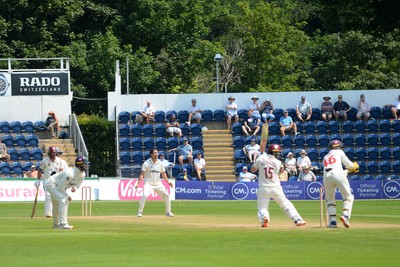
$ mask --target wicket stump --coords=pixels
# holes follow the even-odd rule
[[[326,188],[322,187],[320,189],[320,225],[321,229],[323,226],[323,219],[324,209],[326,210],[325,215],[325,226],[327,225],[328,221],[328,213],[325,206],[325,209],[324,206],[324,193],[325,189]]]
[[[82,203],[81,212],[82,216],[92,216],[92,193],[91,195],[92,188],[89,186],[83,186],[81,189],[82,194],[82,198],[81,205]],[[89,211],[88,209],[89,206]]]

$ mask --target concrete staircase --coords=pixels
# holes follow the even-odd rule
[[[225,129],[222,130],[217,129],[211,130],[203,131],[203,136],[204,156],[206,163],[206,173],[207,181],[236,181],[234,166],[234,151],[232,143],[232,136],[230,131]]]
[[[66,160],[66,161],[70,167],[74,166],[75,160],[77,156],[76,150],[75,150],[73,142],[73,139],[39,139],[39,148],[41,148],[44,152],[44,158],[45,156],[46,158],[47,154],[48,147],[53,146],[57,147],[64,153],[59,157]]]

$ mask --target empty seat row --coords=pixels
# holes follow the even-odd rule
[[[43,158],[43,151],[39,148],[32,148],[31,150],[27,148],[15,149],[17,148],[11,148],[7,151],[10,156],[10,158],[12,161],[16,161],[21,160],[28,161],[32,159],[33,160],[42,160]]]
[[[19,134],[15,136],[14,136],[7,134],[2,137],[2,142],[9,148],[16,146],[23,147],[28,146],[33,147],[37,147],[39,143],[39,139],[37,135],[35,134],[31,134],[27,135]]]
[[[12,162],[11,164],[7,162],[1,162],[0,165],[0,174],[5,176],[13,174],[16,176],[22,175],[25,172],[30,170],[32,165],[36,165],[36,169],[37,168],[40,166],[40,162],[39,162],[35,164],[29,161],[26,162],[22,164],[21,162],[15,161],[16,162]]]
[[[150,152],[148,151],[143,152],[141,151],[135,151],[131,152],[123,151],[124,152],[120,152],[119,156],[120,164],[123,165],[135,164],[135,165],[143,163],[143,161],[148,159],[149,157],[150,159]],[[163,152],[164,153],[166,154],[166,159],[170,162],[177,162],[179,154],[177,152],[173,152],[167,153],[163,151],[160,150],[159,153]],[[192,151],[194,159],[199,152],[202,156],[204,155],[204,151],[200,149]]]
[[[134,124],[130,127],[127,123],[119,126],[119,136],[124,137],[143,137],[141,136],[150,137],[164,137],[167,133],[165,124],[155,124],[157,125],[148,124],[142,125],[138,124]],[[182,132],[182,135],[187,136],[187,135],[198,136],[202,135],[202,126],[198,123],[189,125],[187,124],[180,124],[180,128]]]
[[[351,180],[385,180],[400,179],[400,176],[395,174],[389,175],[369,175],[371,174],[364,175],[354,174],[347,177]]]
[[[45,122],[41,121],[38,121],[34,123],[31,121],[19,122],[21,121],[14,121],[10,122],[6,121],[1,121],[0,124],[0,132],[5,134],[12,133],[20,133],[24,132],[28,133],[32,133],[36,131],[41,131],[46,129]]]
[[[155,148],[161,150],[165,150],[166,148],[170,149],[178,147],[179,145],[183,143],[182,139],[175,137],[166,138],[164,137],[160,137],[154,138],[150,137],[142,138],[135,137],[133,138],[123,138],[119,139],[119,146],[120,150],[139,150],[144,149],[149,150]],[[188,138],[189,144],[195,149],[201,149],[203,146],[203,141],[202,137],[196,137]]]

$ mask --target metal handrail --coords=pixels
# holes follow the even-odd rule
[[[75,114],[71,114],[69,117],[69,130],[70,136],[73,140],[74,146],[79,156],[81,156],[86,157],[89,161],[89,154],[86,145],[84,141],[83,136],[81,131]],[[89,167],[88,165],[86,172],[87,176],[89,176]]]

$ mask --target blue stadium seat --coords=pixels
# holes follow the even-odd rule
[[[221,109],[218,109],[213,112],[213,117],[214,121],[218,122],[222,122],[225,121],[225,111]]]
[[[156,146],[158,150],[166,150],[167,146],[167,139],[164,137],[157,137],[155,140],[155,146]]]
[[[133,111],[132,113],[131,111],[130,117],[131,115],[130,120],[133,122],[137,121],[136,120],[136,115],[141,115],[141,112],[139,111]]]
[[[130,139],[132,149],[135,150],[141,150],[143,145],[143,143],[142,138],[138,137],[134,137]]]
[[[394,147],[392,151],[392,155],[394,159],[399,159],[400,157],[400,147]]]
[[[179,112],[178,110],[177,119],[180,123],[184,123],[188,121],[189,116],[189,112],[186,110],[180,110]]]
[[[373,175],[367,174],[368,175],[364,175],[362,178],[362,180],[374,180],[375,179]]]
[[[238,112],[239,119],[243,121],[246,121],[248,117],[248,110],[244,109],[239,109]]]
[[[319,156],[319,153],[317,148],[311,148],[307,149],[307,156],[311,159],[309,160],[314,161],[318,160]]]
[[[292,108],[285,109],[288,111],[288,115],[291,117],[292,117],[293,120],[296,120],[296,110],[293,108]]]
[[[143,152],[141,151],[134,151],[133,153],[132,151],[131,157],[133,164],[137,165],[142,164],[144,157]]]
[[[243,134],[242,127],[242,123],[240,122],[236,122],[238,123],[233,123],[232,126],[232,134],[235,135],[241,135]]]
[[[354,135],[351,133],[347,133],[343,135],[343,141],[342,139],[344,146],[348,147],[346,146],[353,146],[354,142]]]
[[[120,123],[127,124],[129,122],[130,118],[130,113],[126,111],[121,111],[118,116],[118,122]]]
[[[238,162],[240,163],[235,164],[235,171],[236,175],[239,175],[240,172],[242,172],[244,166],[248,167],[247,166],[245,163]]]
[[[380,145],[386,146],[390,145],[391,141],[392,141],[391,138],[391,134],[389,133],[381,133],[379,137],[380,137],[379,139]]]
[[[394,133],[392,136],[392,141],[394,146],[399,146],[400,144],[400,133]]]
[[[17,161],[19,157],[19,153],[17,149],[13,148],[9,148],[7,151],[10,156],[10,160],[13,161]]]
[[[119,149],[122,150],[129,150],[131,147],[131,143],[129,138],[120,138],[119,141]]]
[[[330,141],[329,136],[325,134],[320,134],[318,137],[318,142],[319,146],[328,146],[328,145]]]
[[[163,123],[165,121],[166,117],[166,116],[165,112],[161,110],[157,110],[156,112],[155,110],[155,114],[154,119],[156,123]]]
[[[322,122],[321,120],[316,122],[316,129],[318,134],[326,134],[327,130],[328,130],[328,126],[327,122],[323,121]]]
[[[321,117],[321,110],[318,108],[312,108],[312,111],[311,120],[315,121],[323,119]]]
[[[9,123],[10,122],[5,121],[1,121],[0,124],[0,132],[6,134],[8,134],[11,130]]]
[[[396,180],[400,179],[400,175],[394,174],[390,175],[386,178],[391,180],[396,179]]]
[[[198,150],[203,148],[203,141],[202,137],[196,136],[194,137],[192,137],[191,144],[193,148],[194,149]]]
[[[362,161],[362,162],[357,161],[357,162],[359,165],[359,172],[360,174],[364,174],[366,171],[367,170],[367,166],[366,162]]]
[[[319,147],[319,155],[321,161],[325,156],[326,155],[329,153],[329,148],[325,147],[321,147],[320,149]]]
[[[368,134],[367,135],[367,144],[370,146],[377,146],[379,141],[379,137],[378,134],[374,133],[370,133]]]
[[[268,139],[268,143],[271,144],[276,144],[280,145],[281,144],[281,140],[280,136],[276,135],[272,135],[274,136],[269,136]]]
[[[288,179],[288,181],[293,182],[298,181],[298,177],[296,176],[290,176]]]
[[[143,127],[143,133],[144,137],[153,137],[154,133],[154,126],[151,124],[145,124]]]
[[[365,133],[367,129],[367,123],[363,120],[357,120],[355,123],[355,131],[359,133]]]
[[[304,147],[305,145],[305,139],[303,135],[299,134],[298,134],[294,136],[294,143],[296,147]]]
[[[352,133],[355,128],[355,123],[352,121],[350,120],[346,120],[348,121],[344,121],[342,125],[342,129],[344,133]]]
[[[143,140],[143,145],[145,150],[155,149],[154,148],[154,138],[152,137],[145,137]]]
[[[393,132],[398,133],[400,132],[400,120],[396,120],[392,122],[392,126]]]
[[[166,129],[164,124],[160,123],[154,126],[154,132],[156,137],[164,137],[166,134]]]
[[[172,176],[175,178],[179,177],[178,176],[181,172],[181,168],[179,164],[174,164],[172,168]]]
[[[236,148],[243,148],[245,145],[245,140],[243,136],[235,136],[233,140],[233,147]]]
[[[385,146],[381,146],[379,150],[379,156],[381,160],[390,160],[390,159],[392,155],[392,149],[389,147]]]
[[[369,161],[367,164],[368,173],[373,174],[377,174],[379,169],[379,167],[378,162],[374,161]]]
[[[36,130],[35,129],[34,125],[32,121],[23,121],[21,125],[24,132],[27,133],[32,133]]]
[[[319,175],[316,175],[316,181],[323,181],[323,176]]]
[[[7,162],[1,162],[0,165],[0,172],[2,175],[6,175],[7,176],[11,174],[11,167],[9,163]]]
[[[384,132],[390,132],[391,130],[391,121],[387,119],[382,119],[384,120],[379,121],[379,130],[381,133]]]
[[[315,122],[311,121],[308,121],[304,123],[304,130],[306,134],[314,134],[316,129]]]
[[[348,158],[352,161],[354,160],[355,156],[355,151],[353,147],[346,147],[345,149],[344,147],[344,152]]]
[[[26,137],[24,135],[20,134],[19,134],[14,137],[14,146],[23,147],[25,147],[26,143]]]
[[[202,134],[202,125],[200,124],[195,123],[190,125],[190,132],[192,136],[201,136]]]
[[[280,118],[284,116],[284,110],[280,108],[277,108],[273,110],[273,114],[275,117],[275,121],[279,122]]]
[[[4,135],[2,139],[2,141],[8,148],[13,147],[14,143],[14,139],[12,135],[6,134],[8,135]]]
[[[343,141],[342,136],[339,134],[331,134],[330,137],[330,141],[334,140],[338,140]]]
[[[370,117],[371,117],[375,119],[380,119],[381,115],[381,108],[377,106],[374,106],[370,108]]]
[[[280,127],[278,121],[273,121],[268,124],[268,130],[270,135],[275,135],[279,134],[280,130],[279,129]]]
[[[143,154],[144,161],[150,158],[151,154],[150,156],[150,151],[144,151]]]
[[[282,146],[284,148],[291,148],[293,144],[293,139],[291,135],[286,135],[284,136],[283,136],[281,140]]]
[[[46,126],[44,122],[42,121],[36,121],[34,124],[35,130],[38,131],[44,131],[46,130]]]
[[[392,166],[390,162],[391,161],[381,161],[380,160],[379,165],[380,174],[389,174],[392,168]]]
[[[370,147],[368,148],[367,149],[367,155],[368,159],[374,161],[378,160],[379,153],[379,149],[376,147]]]
[[[120,152],[119,156],[120,164],[122,165],[126,165],[130,164],[131,158],[131,153],[127,151],[122,151],[124,152]]]
[[[294,157],[297,158],[301,156],[300,154],[301,150],[305,149],[303,148],[296,148],[294,152]]]
[[[124,137],[129,137],[130,133],[130,129],[131,130],[129,125],[125,124],[121,125],[120,125],[118,129],[119,133],[119,136]]]
[[[141,137],[143,132],[143,126],[139,124],[133,124],[130,131],[131,131],[132,138],[133,137]]]
[[[210,110],[203,110],[202,115],[202,121],[207,122],[211,122],[213,119],[213,112]]]
[[[362,133],[358,134],[356,134],[355,137],[355,145],[358,146],[365,146],[367,143],[367,135]]]
[[[390,106],[388,107],[386,106],[382,108],[381,111],[382,117],[385,119],[394,119],[393,115],[391,111],[391,107]]]
[[[30,161],[27,161],[23,163],[23,171],[26,172],[30,170],[31,168],[31,166],[35,165],[34,163]]]
[[[367,128],[369,133],[374,133],[378,132],[379,128],[379,126],[378,121],[374,120],[368,120],[367,123]]]
[[[183,164],[181,168],[182,171],[185,167],[187,170],[188,174],[190,174],[190,176],[193,172],[193,166],[190,164]]]
[[[246,156],[242,149],[235,149],[234,154],[235,161],[244,161],[246,158]]]
[[[338,121],[331,121],[328,123],[329,127],[328,128],[331,134],[338,133],[340,132],[340,125]]]
[[[348,113],[347,111],[347,116],[349,120],[355,121],[356,119],[357,109],[353,107],[352,107],[350,111]]]
[[[253,136],[246,136],[245,139],[245,145],[247,145],[251,143],[251,139],[256,138]]]
[[[387,176],[385,175],[376,175],[375,178],[377,180],[387,180]]]
[[[288,149],[283,149],[282,154],[283,158],[285,158],[286,159],[289,152],[290,152],[294,153],[292,148],[286,148]]]
[[[168,149],[171,150],[169,149],[176,148],[178,146],[179,146],[180,143],[178,138],[176,137],[169,137],[167,140]]]
[[[43,159],[43,151],[39,148],[33,148],[31,151],[31,153],[33,160],[38,161]]]
[[[295,124],[297,128],[297,132],[302,133],[304,130],[304,123],[300,121],[295,121],[294,124]]]
[[[357,161],[364,160],[366,159],[367,155],[367,151],[365,147],[359,147],[355,149],[355,153],[357,160]]]
[[[13,133],[21,133],[22,131],[22,125],[20,121],[12,121],[11,123],[10,121],[10,125],[9,123],[11,129]]]
[[[175,115],[176,118],[179,118],[177,116],[177,112],[174,110],[170,110],[166,112],[166,120],[170,120],[171,115]]]
[[[196,149],[198,150],[193,150],[193,151],[192,155],[193,153],[193,158],[196,158],[199,153],[203,156],[201,157],[204,157],[204,151],[200,149]]]
[[[32,156],[31,151],[27,148],[21,148],[19,151],[19,158],[22,158],[20,159],[24,161],[28,161],[30,160]]]
[[[316,146],[318,142],[317,136],[313,134],[308,134],[310,135],[306,135],[305,139],[306,143],[307,146],[312,147]]]

